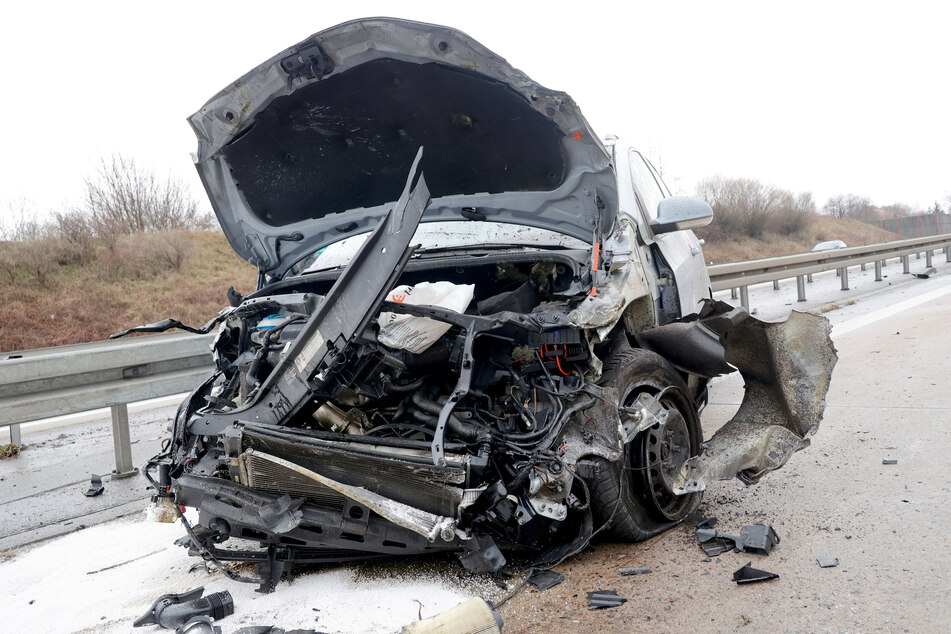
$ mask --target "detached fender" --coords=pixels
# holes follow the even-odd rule
[[[725,350],[725,361],[738,369],[745,381],[744,399],[736,415],[704,443],[702,452],[685,463],[674,487],[675,492],[681,494],[703,490],[712,479],[729,479],[735,476],[748,485],[755,483],[765,474],[783,466],[793,453],[808,446],[822,419],[826,398],[837,356],[830,337],[831,326],[825,317],[794,311],[784,322],[766,323],[750,316],[733,319],[719,336]]]

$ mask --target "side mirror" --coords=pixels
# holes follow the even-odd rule
[[[708,203],[698,198],[678,196],[664,199],[658,205],[656,218],[649,223],[654,234],[661,234],[675,231],[698,228],[708,225],[713,220],[713,210]]]

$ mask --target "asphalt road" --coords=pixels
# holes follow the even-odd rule
[[[735,535],[742,526],[762,521],[773,526],[782,540],[767,558],[730,552],[708,560],[698,545],[693,527],[684,525],[642,544],[603,544],[559,567],[567,581],[545,592],[525,591],[502,608],[508,631],[637,631],[942,632],[951,624],[951,470],[947,458],[951,443],[951,394],[947,377],[951,346],[951,278],[938,278],[853,305],[847,314],[828,313],[836,325],[833,335],[839,356],[828,396],[825,418],[809,449],[796,454],[786,466],[749,488],[735,480],[715,483],[706,491],[701,513],[718,518],[718,529]],[[742,398],[742,382],[735,377],[717,382],[711,391],[711,403],[704,415],[706,438],[732,415]],[[750,560],[758,568],[779,574],[779,579],[739,587],[732,580],[732,573]],[[629,598],[621,607],[588,611],[584,592],[604,589]],[[623,566],[647,566],[653,571],[647,575],[621,577],[616,569]],[[822,554],[840,559],[837,568],[820,568],[815,559]],[[882,459],[897,459],[897,465],[882,465]]]
[[[700,512],[718,518],[718,529],[735,534],[742,526],[760,521],[773,525],[782,540],[769,557],[726,553],[707,562],[691,527],[681,526],[640,545],[601,543],[557,568],[567,580],[544,593],[527,588],[502,608],[507,632],[647,631],[945,631],[951,619],[951,547],[951,470],[945,457],[951,447],[951,395],[945,375],[951,342],[945,323],[951,318],[951,274],[927,280],[893,279],[894,283],[858,284],[845,301],[836,294],[836,279],[816,281],[809,306],[838,304],[839,308],[826,313],[835,326],[833,335],[840,355],[827,401],[826,416],[811,446],[756,486],[746,487],[737,481],[715,482],[707,492]],[[96,498],[83,498],[89,472],[106,473],[114,466],[108,421],[26,434],[27,449],[16,459],[0,461],[0,551],[140,510],[148,494],[142,477],[106,482],[106,493]],[[134,415],[131,423],[135,464],[156,452],[173,408]],[[716,381],[703,419],[706,437],[731,417],[743,395],[739,376]],[[782,293],[768,287],[753,290],[751,300],[762,316],[789,308]],[[747,562],[780,575],[776,580],[744,586],[734,584],[731,573]],[[619,608],[588,611],[585,592],[611,589],[629,600]],[[651,574],[623,578],[616,571],[621,566],[649,566]],[[839,558],[838,567],[821,569],[815,562],[820,554]],[[494,600],[503,594],[486,581],[473,586]],[[450,562],[437,573],[446,578],[466,575]],[[898,459],[897,465],[882,465],[882,459]]]

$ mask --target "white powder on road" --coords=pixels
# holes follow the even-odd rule
[[[362,578],[354,567],[335,566],[298,576],[292,583],[282,582],[273,594],[255,593],[256,585],[234,582],[217,573],[209,576],[203,569],[188,571],[199,559],[187,556],[186,550],[171,543],[185,534],[181,524],[160,524],[137,518],[122,519],[73,533],[34,548],[17,552],[12,559],[0,563],[0,613],[5,631],[129,633],[134,619],[142,615],[159,596],[205,586],[205,594],[229,589],[234,599],[236,613],[219,621],[225,633],[250,625],[274,625],[285,629],[308,628],[329,632],[394,632],[417,619],[422,602],[422,618],[427,618],[484,592],[464,575],[392,573],[386,566],[375,579]],[[156,626],[145,626],[135,632],[165,632]]]

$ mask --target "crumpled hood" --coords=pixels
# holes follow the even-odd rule
[[[521,224],[551,230],[590,242],[597,231],[609,232],[617,210],[616,182],[610,157],[569,95],[542,87],[464,33],[445,27],[389,18],[352,21],[322,31],[264,62],[214,96],[189,121],[198,138],[197,168],[224,232],[237,253],[266,273],[281,276],[299,259],[333,242],[372,230],[398,197],[418,148],[425,147],[422,167],[434,198],[422,222],[484,220]]]

